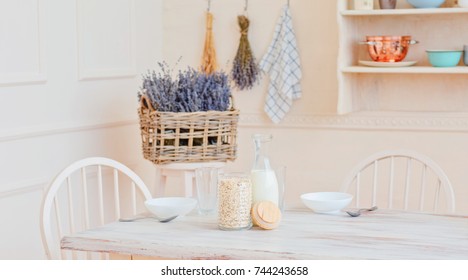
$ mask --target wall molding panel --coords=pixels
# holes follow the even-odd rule
[[[38,178],[20,181],[2,187],[3,191],[0,191],[0,199],[8,197],[22,195],[33,192],[39,191],[43,192],[45,188],[51,179],[50,178],[42,177],[43,178]]]
[[[240,114],[239,127],[259,127],[278,128],[301,129],[334,129],[357,130],[381,130],[422,131],[453,132],[468,132],[468,116],[442,116],[438,117],[420,116],[388,116],[342,115],[295,115],[287,116],[283,122],[277,125],[271,123],[265,115],[261,114]],[[5,142],[31,138],[93,130],[112,128],[133,125],[139,125],[139,119],[128,118],[117,121],[111,121],[71,123],[23,128],[9,131],[0,131],[0,143]]]
[[[136,76],[136,53],[135,0],[103,0],[99,1],[91,0],[76,0],[78,67],[79,80],[109,79],[114,78],[123,78]],[[106,10],[106,14],[101,12]]]
[[[29,179],[7,184],[1,187],[5,190],[0,191],[0,199],[13,196],[17,196],[22,195],[33,192],[40,191],[45,193],[46,189],[53,179],[53,176],[49,177],[45,177]],[[135,162],[131,162],[128,164],[124,164],[132,170],[136,170],[139,164]],[[89,178],[93,179],[97,179],[97,171],[93,171],[89,172]],[[112,179],[112,173],[108,170],[104,170],[102,174]],[[62,167],[65,168],[66,166]]]
[[[0,59],[5,69],[0,68],[0,86],[12,86],[26,84],[46,83],[47,79],[46,54],[45,43],[45,8],[42,0],[35,0],[21,1],[7,0],[4,4],[0,3],[0,24],[9,27],[3,30],[7,34],[0,34],[1,37],[11,38],[0,45]],[[15,11],[11,11],[12,3],[16,3],[12,7]],[[2,8],[3,4],[10,9]],[[22,11],[22,13],[14,13],[16,11]]]
[[[80,123],[73,123],[32,127],[17,129],[16,130],[0,132],[0,143],[3,142],[13,141],[37,137],[41,137],[45,136],[62,134],[93,130],[104,129],[126,126],[131,125],[136,125],[140,122],[135,119],[124,119],[126,120],[114,121],[91,122],[87,123],[84,122]]]
[[[426,131],[449,132],[468,132],[468,114],[460,113],[435,114],[425,113],[381,113],[370,113],[339,115],[290,115],[285,118],[282,123],[275,125],[263,114],[242,114],[241,112],[239,126],[244,127],[259,127],[280,128],[303,129],[333,129],[356,130],[388,130],[411,131]]]

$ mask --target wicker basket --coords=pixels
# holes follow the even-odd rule
[[[237,147],[236,142],[239,111],[232,107],[229,111],[216,111],[185,113],[159,112],[152,107],[151,103],[146,95],[142,95],[140,107],[138,111],[140,120],[140,126],[142,143],[142,147],[144,158],[156,164],[161,164],[181,162],[233,161],[236,157]]]

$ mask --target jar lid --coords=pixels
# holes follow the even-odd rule
[[[273,229],[278,227],[281,219],[281,212],[277,205],[270,201],[259,201],[254,204],[251,211],[251,214],[254,225],[256,225],[264,229]]]

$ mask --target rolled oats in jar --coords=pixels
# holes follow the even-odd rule
[[[252,188],[250,178],[246,173],[227,173],[219,176],[218,185],[218,225],[221,230],[237,230],[248,229],[252,227],[252,222],[250,213],[252,201]]]

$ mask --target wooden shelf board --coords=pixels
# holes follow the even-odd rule
[[[345,115],[349,116],[361,117],[380,118],[429,118],[427,119],[439,118],[468,119],[468,112],[456,111],[381,111],[372,111],[363,110],[359,111],[355,111]]]
[[[347,10],[341,11],[341,15],[346,16],[372,16],[395,15],[425,15],[448,14],[468,14],[468,8],[460,8],[435,8],[415,9],[417,8],[411,9],[393,9],[383,10],[377,9],[379,10]]]
[[[468,66],[446,67],[442,68],[427,66],[422,66],[400,67],[378,67],[356,66],[348,66],[346,67],[341,67],[341,72],[346,73],[381,73],[393,73],[398,74],[402,73],[415,74],[468,74]]]

